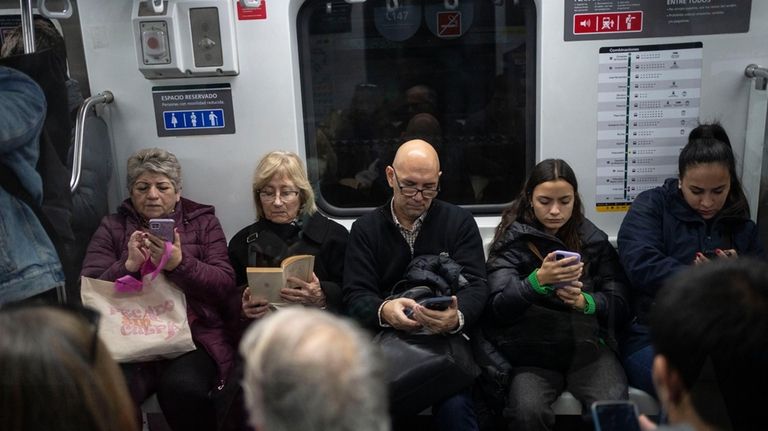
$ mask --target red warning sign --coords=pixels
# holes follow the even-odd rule
[[[445,11],[436,13],[437,25],[437,36],[442,37],[458,37],[462,35],[461,12],[457,11]]]
[[[235,0],[237,3],[237,14],[239,20],[259,20],[267,18],[266,7],[266,0],[261,0],[259,7],[244,7],[239,0]]]
[[[579,34],[608,33],[618,33],[641,32],[643,27],[643,11],[632,11],[630,12],[604,13],[574,14],[573,18],[573,34]]]

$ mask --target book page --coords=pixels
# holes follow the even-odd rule
[[[296,277],[307,282],[312,281],[312,276],[314,264],[314,256],[310,255],[295,255],[287,258],[283,260],[282,264],[284,275],[284,281],[289,277]],[[287,287],[295,287],[297,286],[292,286],[286,282]]]
[[[257,296],[264,297],[271,303],[282,303],[284,302],[280,295],[280,291],[284,284],[283,271],[279,268],[260,268],[249,267],[247,270],[248,285],[252,296]]]

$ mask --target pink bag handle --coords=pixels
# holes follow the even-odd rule
[[[142,278],[148,274],[150,275],[150,280],[154,280],[166,264],[172,253],[173,245],[170,241],[164,241],[164,252],[157,266],[154,265],[149,257],[145,260],[140,269],[140,273]],[[126,275],[115,281],[115,290],[122,293],[133,292],[140,292],[143,288],[143,281],[137,279],[130,275]]]

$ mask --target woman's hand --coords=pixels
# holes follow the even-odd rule
[[[125,263],[125,269],[132,273],[138,271],[149,255],[149,251],[145,245],[145,240],[148,233],[138,230],[132,233],[127,244],[128,252],[128,257]]]
[[[260,319],[265,316],[270,312],[270,308],[269,303],[266,298],[258,296],[251,297],[250,289],[246,287],[243,292],[242,297],[242,305],[241,307],[243,315],[251,319]]]
[[[541,266],[537,272],[537,277],[541,285],[551,285],[557,283],[565,283],[576,282],[581,276],[584,264],[581,262],[575,263],[578,257],[570,257],[558,260],[556,258],[556,254],[553,252],[547,255],[542,262]]]
[[[150,233],[145,233],[146,236],[144,242],[149,252],[152,262],[156,265],[158,265],[165,251],[165,247],[164,240]],[[181,262],[182,256],[180,236],[176,228],[174,228],[174,240],[171,255],[162,270],[170,271],[174,270]]]
[[[556,296],[566,304],[578,311],[583,311],[586,306],[586,301],[582,293],[583,282],[575,281],[563,287],[555,289]]]
[[[326,307],[326,297],[320,286],[319,280],[313,272],[312,277],[312,281],[307,282],[295,277],[288,277],[287,281],[296,287],[290,287],[281,289],[281,297],[289,303],[294,303],[321,308]]]
[[[729,249],[723,250],[718,248],[714,250],[715,255],[718,259],[722,259],[737,258],[739,253],[734,249]],[[698,265],[709,261],[713,259],[711,259],[701,252],[697,252],[694,259],[694,265]]]

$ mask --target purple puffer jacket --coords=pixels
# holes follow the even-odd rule
[[[182,247],[182,261],[173,271],[165,272],[166,277],[184,291],[187,301],[187,312],[193,339],[205,348],[219,367],[220,386],[229,374],[236,356],[232,342],[232,334],[226,329],[225,322],[226,316],[239,311],[227,309],[233,295],[239,298],[239,293],[236,288],[234,272],[230,264],[225,236],[212,206],[200,204],[181,197],[172,216],[179,234]],[[116,213],[103,218],[88,247],[81,274],[85,276],[109,281],[113,281],[128,274],[140,279],[139,273],[129,273],[124,266],[128,256],[127,243],[133,231],[146,228],[146,222],[135,210],[130,200],[126,198]]]

